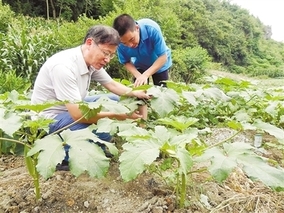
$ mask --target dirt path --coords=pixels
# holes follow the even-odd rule
[[[283,87],[284,85],[284,79],[279,79],[261,78],[256,78],[247,76],[242,74],[238,74],[221,71],[215,70],[209,70],[211,71],[207,71],[212,75],[218,76],[221,77],[225,77],[236,80],[244,80],[249,81],[254,84],[263,87]]]

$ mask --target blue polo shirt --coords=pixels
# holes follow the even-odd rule
[[[117,50],[120,63],[124,64],[131,61],[137,69],[147,70],[156,60],[160,56],[167,53],[167,61],[156,73],[160,73],[170,68],[172,64],[171,53],[170,49],[168,48],[166,44],[160,28],[158,24],[152,20],[146,18],[137,21],[140,29],[140,40],[139,45],[135,48],[131,48],[124,45],[122,43],[119,45]]]

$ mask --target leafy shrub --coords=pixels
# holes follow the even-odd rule
[[[9,25],[12,21],[13,15],[14,17],[14,12],[12,11],[8,5],[3,5],[2,0],[0,0],[0,21],[1,19],[0,24],[0,32],[5,33],[8,31],[8,27]]]
[[[6,92],[11,92],[9,91],[15,90],[21,93],[27,91],[31,85],[28,81],[28,80],[19,76],[17,76],[15,71],[13,70],[6,72],[0,71],[0,86],[1,84],[0,90],[0,94],[2,94]]]
[[[55,30],[51,28],[49,24],[42,19],[34,19],[23,17],[18,19],[19,23],[14,24],[7,35],[1,35],[0,40],[2,45],[0,51],[1,58],[0,59],[0,69],[5,72],[11,70],[15,70],[17,75],[29,79],[33,82],[39,69],[42,64],[49,56],[58,51],[59,47],[57,43]]]
[[[58,36],[57,38],[59,46],[63,49],[74,47],[78,45],[82,44],[83,40],[88,29],[92,26],[98,24],[103,24],[98,21],[100,20],[95,20],[91,18],[86,17],[85,15],[80,15],[77,22],[63,22],[59,23],[58,32],[57,31]]]
[[[173,65],[171,69],[171,79],[175,81],[182,81],[186,83],[192,82],[196,82],[197,81],[205,75],[205,71],[207,63],[211,60],[206,50],[200,47],[195,47],[193,48],[189,48],[173,50],[172,53],[173,61]]]
[[[245,73],[245,68],[237,65],[233,65],[229,67],[230,71],[234,73],[241,74],[241,73]]]

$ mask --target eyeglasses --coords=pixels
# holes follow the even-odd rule
[[[100,50],[103,54],[105,58],[113,59],[115,57],[115,53],[109,53],[100,48],[96,42],[94,40],[94,44],[96,44],[96,45]]]

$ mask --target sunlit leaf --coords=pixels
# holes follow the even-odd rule
[[[168,117],[159,119],[158,120],[159,123],[171,126],[178,130],[183,131],[189,127],[197,122],[198,122],[199,119],[195,118],[188,117],[182,116],[170,116],[172,117]]]
[[[183,174],[187,174],[189,172],[193,165],[193,161],[191,156],[189,152],[183,148],[178,148],[177,151],[176,155],[178,160],[179,160],[180,164],[180,169]]]
[[[34,145],[30,151],[28,152],[28,156],[31,156],[37,153],[39,153],[38,158],[37,170],[45,179],[49,178],[54,173],[56,165],[59,163],[61,163],[64,158],[65,154],[65,153],[62,141],[58,135],[50,135],[38,140],[36,140]]]
[[[222,149],[215,147],[205,151],[205,152],[201,157],[197,158],[198,161],[211,160],[211,165],[209,166],[209,170],[212,175],[217,181],[221,182],[227,178],[234,168],[238,166],[244,170],[247,175],[253,179],[256,179],[261,181],[268,186],[277,189],[284,189],[284,170],[281,168],[276,168],[271,166],[267,163],[265,159],[259,156],[253,152],[253,147],[246,143],[230,143],[232,144],[225,143]]]
[[[203,95],[214,100],[222,101],[226,101],[230,100],[230,97],[226,95],[223,91],[217,88],[211,87],[209,88],[207,88],[202,91]]]
[[[21,117],[16,114],[17,113],[9,112],[7,113],[5,109],[4,108],[0,108],[0,129],[1,129],[8,135],[12,137],[13,137],[13,134],[20,128],[22,124],[21,121]]]
[[[97,100],[98,101],[92,102],[88,102],[87,104],[89,109],[99,109],[101,106],[103,112],[104,111],[109,111],[115,113],[121,114],[125,113],[129,113],[130,112],[128,108],[116,101],[112,100],[107,97],[102,97]]]
[[[149,94],[153,95],[151,102],[152,109],[153,109],[162,117],[166,116],[166,115],[172,111],[179,100],[179,96],[178,95],[174,90],[166,88],[152,88],[148,90],[149,92]]]
[[[255,122],[254,125],[255,126],[259,129],[264,131],[270,134],[271,135],[275,136],[277,139],[282,140],[283,140],[284,136],[284,130],[279,128],[274,125],[260,121],[259,120]]]
[[[40,174],[45,178],[47,178],[51,176],[55,170],[55,166],[63,160],[65,155],[64,146],[70,146],[69,152],[70,162],[70,170],[74,175],[78,176],[84,172],[88,172],[90,176],[94,177],[101,177],[105,175],[108,169],[109,165],[109,159],[105,155],[103,151],[95,142],[105,143],[111,146],[111,150],[116,152],[117,155],[117,150],[113,144],[98,139],[96,135],[91,131],[87,127],[86,129],[78,130],[74,131],[66,130],[60,133],[61,138],[57,135],[51,135],[47,136],[42,139],[36,141],[34,147],[29,151],[28,155],[31,156],[39,152],[38,158],[39,162],[37,168]]]
[[[147,142],[143,141],[132,144],[128,143],[123,145],[124,152],[123,152],[119,158],[120,164],[119,169],[123,180],[125,181],[129,181],[134,179],[135,178],[145,170],[146,166],[146,165],[150,165],[159,155],[159,145],[152,140],[148,140]]]
[[[15,106],[15,109],[30,110],[34,111],[34,112],[38,113],[44,110],[53,106],[60,105],[64,104],[65,102],[56,101],[54,102],[47,102],[40,104],[24,104]]]
[[[198,105],[198,101],[197,101],[195,96],[194,93],[195,92],[183,92],[182,94],[189,103],[190,104],[194,106],[197,106]]]

